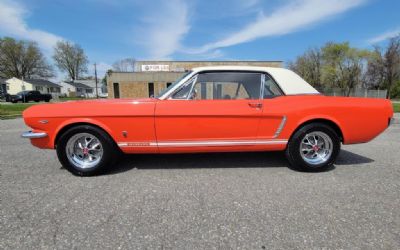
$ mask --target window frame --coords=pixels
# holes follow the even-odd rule
[[[207,70],[203,71],[197,72],[191,77],[185,81],[176,89],[169,95],[164,99],[169,100],[193,100],[189,98],[191,95],[195,86],[198,76],[198,75],[206,73],[253,73],[260,74],[261,79],[260,80],[260,93],[259,98],[255,99],[247,99],[250,100],[263,100],[264,88],[265,80],[265,76],[267,73],[263,71],[259,71],[239,70]],[[172,98],[174,94],[181,90],[184,85],[192,80],[192,85],[189,93],[191,93],[184,99],[180,99]],[[209,100],[216,101],[221,100],[226,101],[230,100],[219,99],[213,100],[215,99],[211,99]],[[246,99],[232,99],[229,101],[244,100]],[[269,75],[276,85],[277,85],[275,80]],[[282,92],[279,86],[278,87],[281,92]],[[241,83],[237,86],[240,87]],[[203,101],[201,100],[196,100],[199,101]],[[246,91],[248,94],[247,90]]]

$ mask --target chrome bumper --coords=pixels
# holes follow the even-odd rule
[[[37,132],[27,131],[29,132],[25,132],[20,136],[23,138],[33,139],[38,138],[42,138],[47,137],[47,133],[43,132]]]

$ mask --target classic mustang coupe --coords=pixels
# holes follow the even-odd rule
[[[121,152],[131,154],[155,153],[224,152],[247,151],[285,151],[289,163],[295,168],[307,171],[323,170],[331,166],[339,153],[341,144],[351,144],[368,142],[385,130],[390,124],[393,114],[391,103],[383,99],[328,97],[321,94],[291,70],[279,68],[232,66],[194,68],[155,98],[82,101],[37,105],[31,107],[24,111],[23,116],[26,124],[33,129],[21,136],[31,139],[31,143],[39,148],[56,149],[58,157],[63,166],[74,174],[87,176],[97,174],[112,166]]]

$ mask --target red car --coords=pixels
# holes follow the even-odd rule
[[[351,144],[368,142],[385,130],[390,124],[393,114],[393,110],[390,101],[383,99],[328,97],[321,94],[291,70],[278,68],[222,66],[197,68],[185,75],[155,98],[141,99],[122,99],[68,102],[33,106],[24,111],[23,116],[26,124],[33,129],[21,136],[31,139],[32,144],[40,148],[56,149],[58,157],[63,166],[73,173],[79,175],[90,175],[97,174],[112,166],[120,152],[131,154],[153,153],[225,152],[248,151],[285,151],[288,160],[293,167],[306,171],[323,170],[332,165],[340,150],[341,144]]]

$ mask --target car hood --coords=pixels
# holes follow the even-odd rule
[[[104,99],[88,100],[70,101],[55,103],[34,105],[24,111],[23,115],[24,118],[35,117],[45,118],[58,117],[85,117],[108,116],[119,116],[142,115],[152,115],[154,111],[154,106],[157,99],[149,98],[144,99]]]

